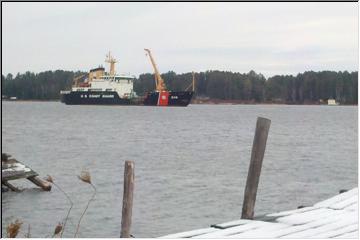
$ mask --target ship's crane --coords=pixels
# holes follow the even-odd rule
[[[109,52],[106,56],[105,62],[110,63],[110,72],[109,72],[111,76],[114,76],[115,74],[115,63],[117,62],[115,58],[112,57],[110,51]]]
[[[159,72],[155,62],[153,58],[150,50],[148,49],[144,49],[147,53],[148,54],[152,65],[154,69],[155,74],[155,78],[156,90],[160,92],[162,91],[166,91],[166,87],[164,81],[161,76]]]
[[[77,87],[79,86],[79,82],[81,78],[82,78],[87,74],[83,74],[73,79],[73,84],[76,88]]]

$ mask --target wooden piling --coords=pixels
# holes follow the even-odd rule
[[[134,163],[131,161],[125,161],[124,180],[123,201],[122,211],[121,232],[120,237],[123,238],[129,238],[131,237],[130,232],[131,228],[132,212],[133,201],[134,179]]]
[[[254,210],[258,186],[262,165],[264,155],[265,151],[268,134],[270,126],[271,120],[264,118],[258,117],[256,127],[252,150],[251,157],[250,165],[249,167],[246,185],[244,193],[244,199],[242,209],[242,214],[241,219],[253,219],[254,215]]]

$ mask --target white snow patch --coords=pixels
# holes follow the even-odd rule
[[[308,223],[319,219],[323,219],[328,217],[334,214],[334,210],[323,208],[319,209],[316,209],[312,211],[301,213],[291,215],[283,217],[277,218],[276,221],[279,222],[291,225],[296,225]]]
[[[212,228],[207,228],[165,236],[161,238],[182,238],[186,237],[199,238],[358,238],[358,189],[356,188],[344,193],[343,193],[324,201],[318,203],[311,207],[307,207],[293,210],[280,212],[266,215],[268,217],[277,217],[274,222],[270,222],[255,220],[247,220],[243,219],[215,225],[226,229]]]
[[[358,188],[354,188],[354,189],[348,191],[341,194],[339,194],[331,198],[320,202],[314,205],[316,207],[328,207],[332,205],[347,199],[353,196],[357,196],[358,194]]]
[[[275,213],[269,214],[265,216],[274,217],[280,217],[290,215],[292,214],[306,212],[310,211],[321,208],[319,207],[306,207],[302,208],[293,210],[286,211]]]
[[[227,237],[231,235],[237,234],[251,230],[252,230],[266,226],[273,224],[273,223],[266,222],[260,221],[249,221],[249,223],[242,225],[234,227],[227,228],[219,231],[202,235],[196,236],[194,237],[197,238],[218,238]]]
[[[173,234],[168,235],[160,237],[161,238],[180,238],[185,238],[192,237],[198,235],[205,234],[211,232],[217,231],[220,229],[212,228],[202,228],[204,229],[200,229],[184,232]]]
[[[2,169],[3,172],[21,171],[27,172],[31,171],[31,169],[20,163],[14,163],[12,164],[11,164],[9,168],[5,169]]]
[[[289,225],[278,223],[272,223],[271,225],[260,227],[257,229],[238,234],[232,235],[228,237],[231,238],[269,238],[269,234],[270,236],[272,232],[276,230],[287,228],[289,227]]]

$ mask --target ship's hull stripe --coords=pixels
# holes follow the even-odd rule
[[[190,102],[194,92],[185,92],[187,91],[179,92],[164,92],[160,94],[159,92],[152,92],[147,95],[141,103],[138,99],[120,98],[116,91],[109,92],[79,91],[72,91],[70,92],[61,94],[61,102],[70,105],[136,105],[159,106],[187,106]],[[161,99],[163,95],[166,99]]]
[[[190,102],[192,98],[193,94],[193,92],[184,91],[172,92],[173,91],[167,93],[169,94],[167,99],[168,101],[166,106],[187,106]],[[153,106],[160,106],[159,103],[159,92],[152,92],[147,94],[145,98],[143,103],[144,105]]]

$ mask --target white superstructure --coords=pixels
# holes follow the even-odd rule
[[[109,73],[105,73],[105,68],[101,66],[90,70],[88,74],[84,74],[74,78],[73,82],[72,91],[61,91],[61,94],[67,94],[71,92],[116,92],[120,98],[127,98],[136,97],[136,94],[133,89],[133,85],[135,78],[135,76],[128,75],[124,74],[116,74],[115,69],[115,64],[117,61],[113,58],[109,52],[106,58],[106,62],[110,63]],[[83,79],[83,81],[79,80]]]
[[[133,89],[133,83],[135,79],[135,77],[134,76],[124,75],[118,75],[112,76],[108,75],[104,75],[99,78],[95,78],[91,80],[91,81],[87,87],[80,87],[82,86],[72,88],[72,91],[89,91],[104,92],[115,91],[118,93],[119,97],[124,98],[135,97],[136,95]]]

